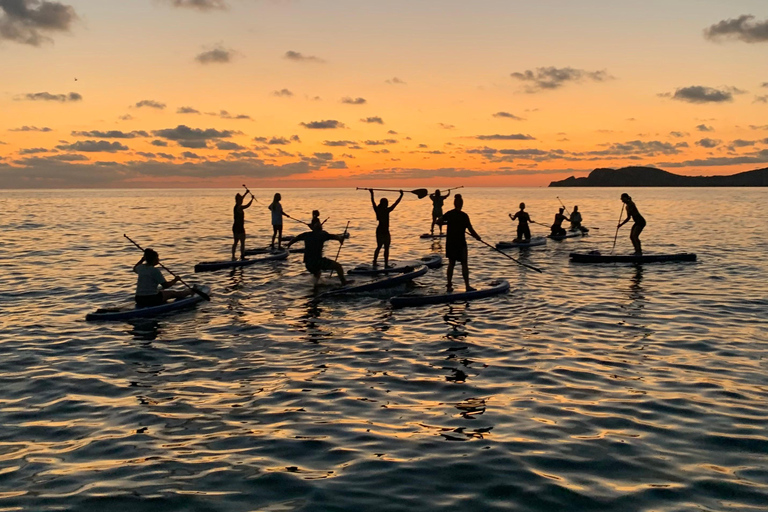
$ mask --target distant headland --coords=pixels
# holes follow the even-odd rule
[[[588,177],[577,178],[573,176],[563,180],[550,182],[549,187],[764,187],[768,186],[768,168],[759,169],[725,176],[686,176],[674,174],[657,168],[647,167],[627,167],[619,169],[601,168],[593,170]]]

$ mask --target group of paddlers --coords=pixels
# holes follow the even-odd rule
[[[475,290],[470,285],[466,233],[485,244],[472,226],[469,216],[462,211],[464,202],[461,194],[454,194],[454,208],[446,213],[442,212],[444,202],[450,195],[450,190],[445,196],[437,189],[430,197],[433,204],[431,234],[434,235],[434,229],[437,225],[442,236],[442,226],[447,226],[445,254],[449,261],[447,269],[447,291],[453,291],[453,273],[457,262],[461,264],[464,283],[467,291]],[[291,239],[286,245],[286,249],[298,242],[304,242],[305,247],[303,260],[306,268],[315,278],[316,284],[324,270],[335,271],[343,285],[348,284],[343,268],[338,262],[322,256],[325,241],[335,240],[343,244],[347,234],[330,234],[323,229],[324,221],[320,221],[320,212],[314,209],[311,221],[307,225],[309,230]],[[165,290],[179,280],[166,281],[158,268],[159,256],[153,249],[146,249],[143,257],[133,268],[138,275],[136,301],[138,308],[162,304],[171,298],[180,298],[191,294],[192,290],[176,291]],[[376,238],[376,248],[373,255],[373,267],[378,266],[378,258],[383,248],[384,268],[389,267],[389,251],[391,243],[390,226],[390,214],[399,204],[403,197],[403,189],[395,202],[390,206],[387,198],[382,198],[376,203],[374,191],[369,189],[371,203],[377,219]],[[244,210],[250,207],[255,198],[247,188],[245,193],[235,195],[233,233],[232,260],[239,243],[241,259],[245,257],[245,241]],[[635,221],[629,235],[637,255],[643,254],[639,236],[647,223],[628,194],[624,193],[620,197],[628,216],[617,225],[617,234],[619,228],[631,220]],[[280,193],[276,193],[270,206],[273,231],[270,248],[282,249],[283,216],[297,221],[282,209]],[[562,226],[563,221],[570,221],[572,230],[589,231],[582,224],[582,217],[576,205],[568,216],[564,205],[555,216],[550,236],[557,237],[566,235],[566,230]],[[516,242],[528,242],[531,238],[529,223],[535,223],[525,209],[525,204],[520,202],[520,210],[508,217],[518,222]],[[243,203],[250,193],[251,199]]]

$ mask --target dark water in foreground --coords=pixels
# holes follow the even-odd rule
[[[0,192],[0,510],[218,511],[413,510],[627,511],[760,510],[768,509],[768,383],[767,190],[754,189],[650,189],[631,191],[649,224],[643,236],[647,252],[697,252],[699,263],[594,266],[568,263],[570,250],[610,249],[620,206],[616,189],[465,189],[466,208],[479,232],[490,242],[512,238],[507,212],[523,199],[535,220],[548,223],[558,205],[556,195],[580,206],[592,236],[510,253],[545,269],[544,275],[524,270],[475,242],[470,242],[474,282],[505,276],[513,286],[509,295],[468,303],[392,311],[386,299],[397,291],[312,303],[309,280],[297,255],[286,262],[193,276],[195,261],[227,256],[233,191],[100,191]],[[133,290],[131,267],[141,255],[121,238],[124,232],[159,250],[167,266],[213,288],[214,300],[191,311],[153,321],[100,324],[83,323],[84,314],[103,304],[124,300]],[[339,258],[345,265],[369,260],[375,227],[367,194],[347,190],[285,191],[285,211],[305,216],[316,206],[339,233],[350,218],[352,236]],[[412,235],[425,231],[430,206],[410,195],[393,215],[393,258],[418,257],[440,248]],[[268,211],[256,205],[246,213],[252,244],[262,245],[270,229]],[[444,268],[419,279],[418,286],[438,289],[444,282]],[[631,250],[624,227],[618,252]],[[267,205],[272,192],[256,193]]]

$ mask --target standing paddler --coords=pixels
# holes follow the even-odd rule
[[[329,240],[336,240],[343,244],[344,240],[344,235],[337,235],[331,234],[323,230],[322,224],[318,218],[318,222],[311,222],[311,231],[305,232],[295,237],[287,243],[286,249],[289,249],[295,242],[304,241],[305,247],[303,260],[306,268],[315,278],[315,285],[319,280],[323,270],[332,270],[336,271],[340,279],[342,285],[346,285],[347,281],[345,277],[343,267],[337,262],[323,256],[323,251],[324,243]]]
[[[644,218],[639,212],[638,208],[627,193],[622,193],[620,197],[625,206],[627,214],[627,218],[622,222],[618,224],[617,229],[624,225],[631,219],[635,222],[631,228],[630,239],[635,250],[635,255],[642,255],[642,250],[641,243],[639,236],[646,225],[646,222]]]
[[[271,212],[271,219],[273,228],[273,232],[271,241],[270,248],[274,250],[275,239],[277,239],[278,249],[281,249],[283,225],[283,216],[290,217],[287,213],[284,212],[281,203],[281,193],[274,193],[273,202],[267,207]]]
[[[436,223],[439,227],[440,234],[442,235],[442,225],[439,221],[443,214],[443,209],[444,201],[450,196],[451,192],[449,189],[447,194],[443,196],[438,188],[434,193],[429,195],[433,205],[432,214],[432,221],[430,230],[430,234],[434,235],[434,230]]]
[[[478,241],[482,241],[481,238],[473,228],[468,214],[462,211],[463,205],[463,199],[461,194],[456,194],[454,200],[454,209],[447,212],[443,215],[439,222],[441,224],[447,224],[446,243],[446,255],[449,259],[449,263],[447,269],[447,291],[452,293],[453,289],[452,281],[454,268],[457,261],[461,263],[462,267],[462,273],[467,291],[474,291],[469,282],[468,251],[465,235],[466,230]]]
[[[534,222],[525,210],[525,203],[520,202],[520,210],[513,215],[508,214],[512,221],[518,221],[516,242],[530,242],[531,236],[529,222]]]
[[[400,195],[390,208],[387,198],[382,198],[377,206],[372,188],[370,193],[372,206],[377,218],[378,224],[376,230],[376,236],[377,246],[374,253],[372,266],[376,267],[379,254],[382,247],[384,248],[384,260],[385,268],[389,266],[389,251],[391,240],[391,236],[389,230],[390,213],[398,206],[403,197],[403,190],[399,191]]]
[[[247,204],[243,205],[244,196],[238,193],[235,197],[236,203],[233,210],[234,216],[234,221],[232,229],[233,233],[234,241],[232,248],[232,260],[235,260],[235,252],[238,242],[240,243],[240,255],[243,260],[245,256],[245,247],[244,247],[246,236],[244,224],[244,209],[247,209],[252,203],[255,198],[251,192],[247,190],[246,194],[251,193],[251,199]]]

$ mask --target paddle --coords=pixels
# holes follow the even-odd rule
[[[458,187],[450,188],[446,190],[446,192],[450,191],[464,188],[464,186],[460,186]]]
[[[562,206],[565,210],[569,217],[571,216],[570,212],[563,202],[559,197],[560,196],[556,196],[558,200]]]
[[[249,194],[251,195],[252,199],[258,203],[259,202],[248,188],[245,184],[241,185],[244,187],[246,191],[246,195]]]
[[[423,189],[415,189],[408,192],[416,195],[420,199],[426,197],[429,193],[427,189],[421,188]],[[400,190],[388,189],[367,188],[363,187],[356,187],[356,190],[362,190],[381,191],[396,192],[400,192]]]
[[[348,221],[345,228],[344,232],[342,236],[342,240],[340,243],[340,245],[335,258],[334,261],[335,262],[337,261],[340,254],[340,252],[344,242],[343,241],[346,237],[347,232],[350,222],[351,221]],[[330,278],[333,274],[334,270],[330,270],[329,276]]]
[[[617,240],[619,230],[621,226],[621,218],[622,220],[625,205],[623,203],[622,206],[620,214],[619,221],[619,222],[616,229],[616,232],[613,244],[613,246],[610,252],[612,254],[615,248],[615,247]]]
[[[488,243],[482,240],[479,240],[480,242],[510,259],[516,263],[520,265],[538,272],[542,274],[542,270],[538,268],[521,262],[503,251]]]
[[[310,224],[300,220],[292,217],[289,215],[285,214],[286,217],[294,221],[305,225],[309,227],[310,225]]]
[[[159,264],[162,268],[171,275],[178,279],[182,284],[195,293],[201,296],[204,300],[211,301],[210,296],[201,290],[193,287],[188,284],[176,274],[171,271],[165,266],[161,262]],[[144,250],[142,247],[125,234],[123,236],[127,239],[140,250],[143,252]]]

